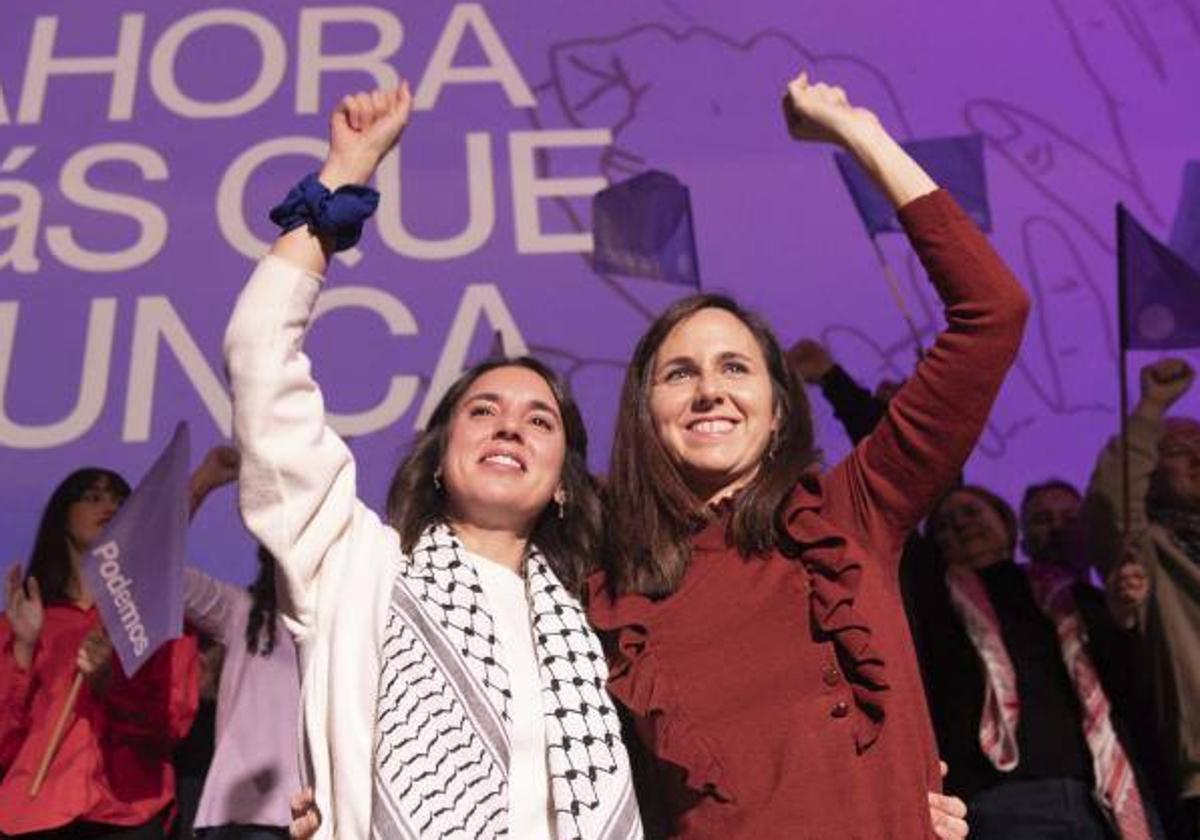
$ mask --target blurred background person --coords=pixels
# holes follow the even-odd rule
[[[922,625],[919,654],[939,747],[950,768],[946,789],[967,799],[972,837],[988,840],[1053,837],[1104,838],[1161,837],[1156,809],[1137,778],[1137,756],[1117,707],[1128,709],[1126,641],[1107,614],[1103,595],[1073,573],[1079,561],[1036,547],[1042,562],[1023,567],[1015,563],[1019,521],[1009,505],[984,487],[966,485],[953,490],[933,509],[925,530],[936,551],[940,572],[933,585],[921,588],[915,614]],[[1066,546],[1079,544],[1074,534],[1046,541]],[[1042,491],[1034,489],[1029,513],[1036,515]]]
[[[1194,368],[1183,359],[1168,358],[1145,366],[1140,373],[1140,398],[1127,422],[1129,497],[1122,492],[1122,443],[1118,435],[1101,452],[1087,492],[1086,534],[1091,543],[1091,554],[1112,582],[1114,606],[1122,622],[1136,627],[1146,638],[1154,684],[1154,716],[1174,777],[1174,792],[1180,803],[1179,836],[1200,838],[1200,420],[1166,416],[1169,409],[1192,388]],[[1129,528],[1125,527],[1127,503]]]
[[[106,469],[86,468],[71,473],[54,490],[42,514],[27,572],[14,565],[8,577],[5,615],[0,626],[0,833],[11,836],[163,838],[174,815],[175,784],[172,749],[190,728],[198,704],[198,665],[195,639],[187,636],[162,645],[131,678],[126,676],[103,629],[97,608],[80,575],[81,559],[128,496],[131,488],[121,476]],[[78,671],[86,679],[40,793],[32,801],[28,791]]]

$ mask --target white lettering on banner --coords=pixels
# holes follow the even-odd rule
[[[63,445],[79,438],[94,425],[105,403],[118,301],[112,298],[96,298],[91,304],[79,391],[75,406],[64,419],[41,426],[22,425],[10,418],[7,399],[20,303],[15,302],[0,302],[0,446],[24,449],[42,449]]]
[[[613,140],[609,129],[579,129],[573,130],[518,131],[509,135],[513,190],[513,210],[518,254],[533,254],[591,252],[593,245],[590,231],[552,234],[543,232],[540,222],[539,199],[590,196],[608,184],[603,176],[588,176],[541,178],[537,172],[537,156],[540,150],[551,148],[569,148],[610,145]]]
[[[142,198],[98,189],[88,183],[87,174],[98,163],[121,161],[135,164],[147,181],[166,181],[168,171],[166,162],[155,150],[139,144],[125,143],[106,143],[87,147],[72,155],[64,165],[59,178],[59,186],[64,196],[78,206],[131,218],[137,223],[140,231],[137,241],[129,248],[110,252],[85,249],[78,244],[69,225],[48,226],[46,230],[46,244],[53,255],[66,265],[79,271],[100,273],[124,271],[147,263],[159,253],[167,240],[168,218],[158,206]]]
[[[162,296],[138,297],[133,321],[122,437],[123,442],[148,441],[155,403],[160,343],[167,345],[223,437],[231,433],[230,397],[168,299]],[[117,311],[117,299],[99,298],[92,300],[77,403],[65,419],[41,426],[23,425],[11,419],[6,408],[15,398],[9,393],[20,303],[0,300],[0,446],[21,449],[46,449],[77,441],[93,427],[105,407],[110,372]],[[427,396],[413,426],[422,429],[441,395],[464,370],[472,339],[485,316],[491,332],[500,331],[506,355],[520,355],[528,352],[524,339],[497,286],[491,284],[473,284],[466,287],[445,340]],[[395,337],[419,335],[419,325],[404,301],[378,288],[357,286],[329,289],[318,301],[313,320],[339,309],[366,309],[380,317]],[[376,405],[362,412],[340,413],[329,407],[329,421],[340,434],[366,435],[395,424],[411,408],[420,386],[418,375],[391,375],[385,397]],[[171,403],[172,416],[179,416],[177,396]]]
[[[6,98],[2,84],[0,84],[0,125],[8,125],[11,121],[8,108],[6,102]]]
[[[412,336],[418,333],[417,323],[408,309],[400,300],[384,291],[372,287],[355,286],[331,288],[322,293],[314,309],[310,323],[310,330],[322,316],[339,309],[360,308],[374,312],[384,321],[393,336]],[[345,414],[327,411],[328,422],[340,435],[361,436],[381,430],[397,422],[410,407],[419,387],[419,378],[411,375],[391,377],[386,395],[382,401],[370,409],[359,413]]]
[[[444,86],[450,84],[498,83],[502,86],[512,107],[528,108],[537,106],[534,95],[522,76],[514,60],[502,41],[482,5],[475,3],[463,3],[455,5],[434,49],[414,96],[413,109],[417,111],[430,110],[434,108]],[[468,29],[473,32],[488,62],[477,66],[453,66],[453,60]]]
[[[375,219],[381,240],[396,254],[418,260],[437,261],[462,257],[485,246],[495,228],[496,204],[491,138],[486,132],[468,132],[466,139],[468,220],[461,232],[443,239],[419,239],[403,226],[403,178],[400,149],[393,150],[381,163],[376,182],[382,186],[379,210]],[[539,178],[536,173],[536,154],[555,148],[601,147],[612,143],[609,129],[514,131],[510,138],[516,248],[519,254],[588,253],[593,246],[590,232],[547,233],[542,230],[538,201],[548,198],[589,196],[608,182],[601,176]],[[256,260],[268,251],[269,243],[257,238],[246,223],[244,198],[248,183],[258,168],[277,157],[300,155],[323,161],[328,144],[314,138],[282,137],[256,144],[239,155],[224,173],[217,192],[217,221],[225,240],[242,255]],[[361,260],[364,253],[356,248],[335,255],[351,267]]]
[[[157,373],[160,338],[173,352],[188,379],[205,405],[223,436],[230,437],[232,427],[232,410],[230,398],[167,298],[162,296],[138,298],[131,355],[125,416],[122,438],[125,442],[142,442],[149,439],[152,409]]]
[[[193,119],[230,118],[248,113],[267,103],[283,84],[289,59],[288,43],[275,22],[249,9],[213,8],[188,14],[169,24],[149,49],[149,87],[161,106],[182,117]],[[404,32],[401,22],[386,6],[302,7],[297,20],[294,105],[296,114],[319,113],[321,78],[328,73],[366,73],[375,86],[393,86],[400,79],[390,61],[400,50]],[[482,3],[459,3],[452,6],[414,92],[414,108],[420,111],[433,110],[447,85],[499,85],[511,108],[535,108],[536,98]],[[55,55],[59,21],[57,16],[39,16],[34,23],[17,112],[18,124],[41,123],[50,77],[74,75],[111,76],[107,116],[110,122],[132,119],[142,56],[145,15],[138,13],[122,14],[115,53],[85,56]],[[238,95],[223,101],[201,101],[187,94],[179,86],[176,69],[180,51],[194,34],[215,27],[235,28],[252,36],[260,47],[255,76]],[[358,24],[373,27],[377,34],[374,45],[360,52],[326,55],[323,42],[326,25]],[[483,64],[455,65],[455,59],[466,39],[473,38],[484,55]],[[0,125],[9,122],[8,109],[0,90]]]
[[[7,251],[0,252],[0,270],[11,266],[18,273],[28,274],[36,272],[41,265],[37,255],[37,243],[43,205],[41,193],[34,183],[12,179],[0,180],[0,198],[5,196],[16,199],[17,207],[11,212],[0,216],[0,231],[12,229],[14,233],[13,239]],[[35,146],[15,146],[0,165],[0,174],[15,174],[35,152]]]
[[[18,124],[38,123],[41,119],[48,80],[53,75],[111,75],[112,83],[109,101],[108,118],[111,122],[128,120],[132,117],[144,22],[144,14],[128,13],[121,16],[117,50],[114,55],[83,57],[55,57],[54,48],[59,18],[50,16],[37,18],[30,44],[18,110]]]
[[[353,71],[369,74],[375,87],[387,88],[396,86],[400,80],[395,69],[386,62],[400,49],[403,38],[403,30],[399,19],[387,10],[363,6],[348,7],[324,7],[303,9],[300,14],[296,64],[296,89],[295,108],[297,114],[311,114],[320,112],[320,81],[324,72]],[[327,55],[323,52],[323,33],[326,24],[349,24],[354,23],[366,24],[375,28],[378,36],[374,46],[364,52]]]
[[[445,260],[464,256],[482,247],[490,237],[495,223],[495,198],[490,135],[485,132],[469,132],[466,138],[468,219],[463,231],[453,236],[437,240],[419,239],[408,232],[403,223],[403,180],[401,172],[401,150],[399,146],[382,161],[377,176],[377,183],[383,186],[376,220],[380,237],[395,253],[421,260]]]
[[[100,560],[98,570],[117,612],[120,623],[136,655],[140,656],[146,652],[149,640],[132,592],[134,581],[122,573],[119,547],[115,541],[109,541],[91,552]]]
[[[319,162],[324,160],[328,147],[327,142],[307,137],[281,137],[259,143],[239,155],[228,168],[222,178],[217,191],[216,208],[218,226],[226,241],[243,256],[256,260],[265,255],[270,246],[268,242],[258,239],[247,225],[244,210],[244,197],[248,181],[259,167],[272,159],[289,155],[308,156]],[[335,258],[347,265],[354,266],[362,259],[362,251],[356,247],[336,254]]]
[[[481,316],[486,315],[493,332],[499,332],[506,357],[527,355],[528,348],[497,287],[493,284],[471,284],[465,291],[435,370],[430,386],[414,427],[418,431],[424,429],[439,401],[452,384],[465,371],[467,354]]]
[[[150,84],[160,102],[174,113],[191,118],[228,118],[246,114],[266,102],[278,89],[284,78],[287,60],[287,48],[283,37],[271,21],[260,15],[244,10],[224,8],[193,13],[172,24],[159,39],[152,52],[150,66]],[[178,51],[186,40],[195,33],[212,26],[233,26],[248,32],[258,43],[261,60],[257,77],[244,93],[228,101],[208,102],[197,100],[183,93],[175,79],[175,64]]]

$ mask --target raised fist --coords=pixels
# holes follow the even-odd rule
[[[805,338],[797,341],[787,352],[787,359],[790,367],[794,374],[808,384],[817,384],[834,365],[832,358],[823,346],[817,341]]]

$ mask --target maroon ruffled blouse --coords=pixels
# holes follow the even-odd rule
[[[945,303],[948,325],[873,433],[827,474],[800,479],[786,510],[787,529],[804,550],[797,561],[780,555],[746,559],[726,543],[726,516],[695,536],[691,563],[677,592],[657,601],[633,593],[612,598],[602,572],[590,579],[589,615],[610,653],[610,692],[630,715],[652,768],[638,794],[644,805],[667,811],[673,838],[810,838],[814,840],[929,840],[933,835],[925,793],[941,789],[935,742],[899,590],[898,562],[905,536],[953,481],[974,446],[1008,368],[1016,355],[1029,305],[1027,295],[979,231],[943,190],[902,207],[900,220]]]

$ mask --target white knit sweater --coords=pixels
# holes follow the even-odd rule
[[[381,640],[392,585],[401,556],[398,535],[356,498],[356,464],[347,446],[326,423],[323,399],[301,346],[323,280],[280,258],[269,256],[261,262],[239,298],[225,336],[225,357],[233,392],[235,440],[242,457],[238,497],[248,530],[280,561],[282,615],[299,649],[302,680],[302,771],[314,787],[323,822],[316,838],[366,838],[369,834],[375,701],[381,664]]]

